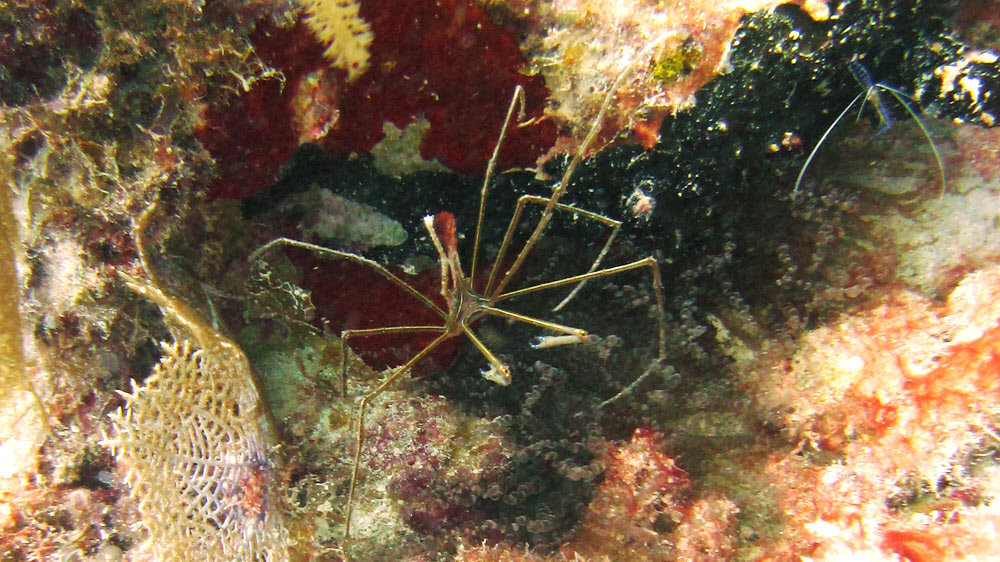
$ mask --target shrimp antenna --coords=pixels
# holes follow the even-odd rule
[[[855,97],[845,109],[841,112],[830,126],[826,130],[808,156],[797,177],[792,194],[797,194],[799,190],[802,180],[811,162],[828,137],[843,118],[859,100],[866,96],[867,92],[862,92]]]
[[[877,87],[890,93],[902,105],[917,124],[925,137],[934,155],[939,171],[941,186],[941,191],[940,196],[944,196],[947,192],[947,188],[945,168],[941,155],[929,131],[921,119],[911,105],[906,100],[911,98],[905,93],[897,89],[884,84],[876,84]]]
[[[793,190],[793,195],[798,193],[806,171],[820,148],[845,116],[860,100],[864,99],[873,105],[879,116],[881,126],[877,132],[876,136],[881,134],[890,128],[893,122],[889,111],[879,94],[879,90],[887,92],[893,96],[907,112],[916,123],[925,137],[935,158],[939,172],[941,187],[940,197],[947,193],[947,182],[943,159],[929,131],[918,114],[907,100],[914,101],[912,97],[900,90],[883,83],[875,83],[867,69],[860,63],[856,61],[851,61],[848,66],[855,78],[865,90],[856,96],[825,131],[808,156],[797,177]]]

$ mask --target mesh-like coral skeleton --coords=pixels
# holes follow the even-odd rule
[[[188,333],[192,338],[161,344],[163,357],[143,387],[132,381],[132,393],[120,392],[127,405],[111,415],[115,437],[105,437],[101,444],[110,447],[126,470],[125,478],[150,536],[142,548],[153,553],[159,562],[187,560],[223,560],[253,562],[287,562],[287,535],[276,490],[275,465],[269,458],[273,441],[247,359],[239,347],[202,321],[188,306],[158,289],[147,265],[148,282],[120,274],[132,288],[158,305],[175,333]],[[140,219],[137,237],[141,262],[145,265],[140,233],[149,211]]]
[[[122,393],[128,405],[111,416],[118,435],[105,441],[128,468],[126,479],[150,535],[148,543],[158,560],[218,559],[274,562],[287,559],[284,532],[279,513],[274,508],[272,467],[267,458],[267,443],[254,419],[258,397],[251,381],[232,376],[232,368],[186,343],[162,344],[163,358],[142,388],[134,383],[132,393]]]

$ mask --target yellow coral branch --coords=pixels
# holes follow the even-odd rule
[[[359,14],[359,4],[351,0],[298,0],[305,13],[304,21],[320,41],[327,46],[324,55],[337,66],[348,72],[348,80],[353,81],[367,69],[369,56],[368,48],[373,38],[370,26]]]

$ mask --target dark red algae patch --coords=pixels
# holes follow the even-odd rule
[[[373,33],[368,70],[353,82],[346,83],[346,73],[337,72],[335,99],[340,119],[319,142],[332,156],[369,152],[383,137],[383,123],[390,122],[402,129],[422,115],[431,125],[419,150],[424,159],[435,159],[457,173],[483,175],[516,85],[525,89],[529,117],[540,116],[549,96],[542,77],[522,75],[527,62],[520,51],[515,33],[491,21],[481,6],[467,0],[415,0],[403,3],[380,0],[361,1],[360,15],[370,24]],[[281,29],[265,22],[250,37],[260,61],[284,75],[284,83],[276,78],[256,80],[246,92],[239,88],[208,103],[197,137],[217,162],[219,177],[209,189],[210,198],[245,198],[268,188],[299,143],[292,102],[300,82],[312,72],[332,66],[321,56],[324,48],[303,24]],[[545,122],[511,132],[502,152],[498,169],[530,165],[555,142],[555,125]]]
[[[282,71],[284,81],[274,77],[253,81],[245,92],[236,84],[236,89],[210,102],[202,116],[202,122],[194,134],[216,162],[218,178],[208,189],[210,198],[244,198],[264,190],[273,182],[284,164],[298,146],[298,135],[295,128],[292,101],[296,91],[295,85],[308,73],[328,64],[322,57],[323,49],[301,22],[290,28],[278,28],[266,22],[260,24],[251,37],[256,52],[264,65]]]
[[[303,285],[313,296],[314,306],[328,329],[338,334],[347,329],[362,329],[393,326],[444,325],[444,320],[430,308],[371,268],[344,260],[323,259],[304,251],[290,249],[287,254],[301,269],[309,274],[304,276]],[[439,334],[422,332],[391,335],[356,337],[350,340],[350,349],[374,368],[382,369],[401,365],[433,340]],[[432,354],[413,368],[417,375],[437,373],[450,365],[466,340],[462,337],[443,342]],[[392,270],[413,287],[443,308],[446,306],[440,296],[440,278],[437,267],[414,276],[408,276],[400,270]]]
[[[324,146],[333,151],[367,151],[382,138],[382,122],[389,121],[401,128],[421,114],[431,123],[421,148],[421,156],[426,159],[435,158],[455,172],[476,175],[484,172],[515,88],[519,84],[524,86],[529,116],[539,116],[549,96],[542,77],[521,74],[527,64],[513,32],[491,21],[481,6],[466,0],[414,0],[403,4],[389,0],[370,0],[361,3],[361,16],[371,24],[374,37],[368,71],[345,91],[342,108],[349,121],[325,139]],[[499,169],[532,164],[555,140],[555,127],[547,122],[510,136]]]

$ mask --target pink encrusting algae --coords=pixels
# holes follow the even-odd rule
[[[997,471],[993,463],[976,460],[1000,445],[996,431],[1000,402],[1000,267],[991,267],[966,276],[942,306],[907,290],[888,296],[884,304],[850,314],[804,334],[788,347],[779,346],[743,374],[744,384],[757,403],[763,417],[777,426],[809,456],[832,455],[830,462],[810,463],[795,455],[771,462],[763,469],[774,477],[776,495],[797,537],[809,543],[808,553],[818,559],[865,555],[887,560],[896,555],[915,561],[997,554],[991,538],[1000,520],[996,494]]]

